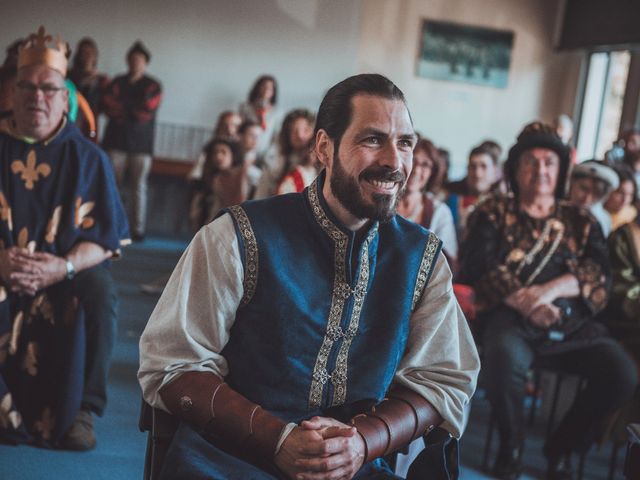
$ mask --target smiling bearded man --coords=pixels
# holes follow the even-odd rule
[[[394,214],[396,204],[412,168],[412,156],[416,137],[402,92],[382,75],[367,74],[350,77],[331,88],[321,103],[317,116],[314,153],[326,168],[303,193],[294,193],[233,206],[200,230],[178,264],[141,337],[139,379],[147,401],[180,417],[183,422],[175,435],[163,468],[163,479],[200,478],[305,479],[396,478],[382,458],[440,425],[444,434],[461,435],[464,408],[474,391],[479,363],[474,341],[452,291],[451,274],[435,234]],[[443,478],[430,469],[423,474],[435,480]]]

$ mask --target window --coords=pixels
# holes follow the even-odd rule
[[[631,55],[628,50],[621,51],[592,53],[589,58],[586,83],[580,118],[577,145],[577,159],[581,161],[593,158],[602,159],[605,153],[617,139],[620,125],[624,96],[628,75]]]

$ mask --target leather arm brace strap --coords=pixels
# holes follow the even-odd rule
[[[232,389],[218,376],[209,372],[185,372],[160,390],[160,396],[170,412],[199,430],[213,433],[234,444],[250,451],[260,458],[273,461],[279,436],[286,423],[262,409],[259,405],[253,403]]]
[[[407,445],[413,440],[422,436],[427,432],[442,423],[442,418],[432,405],[420,395],[404,387],[395,387],[389,392],[387,397],[369,412],[355,416],[351,422],[356,428],[363,439],[366,447],[365,463],[382,456],[387,455]]]

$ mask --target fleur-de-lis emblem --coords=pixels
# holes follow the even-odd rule
[[[36,166],[36,155],[34,150],[30,150],[27,156],[26,164],[20,160],[14,160],[11,165],[11,169],[14,174],[20,174],[22,179],[25,183],[25,187],[29,190],[33,190],[35,182],[39,181],[39,176],[46,177],[51,173],[51,168],[48,164],[42,163]]]
[[[54,210],[51,218],[47,226],[45,238],[46,242],[52,244],[55,240],[60,222],[62,211],[62,206],[57,206]]]
[[[10,424],[13,429],[18,429],[22,421],[20,413],[15,410],[12,410],[12,398],[10,393],[6,393],[0,402],[0,426],[3,428],[7,428]]]
[[[21,310],[16,316],[13,323],[9,345],[9,354],[14,356],[17,352],[19,338],[22,330],[24,315]]]
[[[28,238],[29,237],[27,228],[23,227],[18,234],[17,245],[20,248],[25,248],[31,253],[35,252],[35,248],[36,246],[35,241],[29,241]]]
[[[23,369],[27,371],[28,374],[32,376],[36,376],[38,372],[38,368],[37,367],[38,363],[37,358],[38,348],[36,342],[29,342],[27,346],[27,350],[25,356],[23,360]]]
[[[0,218],[8,223],[9,230],[12,230],[13,227],[12,222],[12,216],[11,209],[6,198],[0,190]]]
[[[35,430],[41,433],[42,439],[46,440],[50,440],[51,436],[51,432],[55,423],[49,407],[47,407],[42,411],[42,416],[40,420],[34,423]]]
[[[9,344],[11,335],[11,332],[7,332],[2,336],[0,336],[0,366],[4,364],[8,355]]]
[[[94,218],[89,216],[89,214],[93,209],[95,205],[95,202],[90,201],[83,204],[81,197],[77,197],[76,202],[75,223],[76,227],[81,227],[84,229],[88,229],[92,227],[95,222]]]
[[[53,307],[50,302],[46,293],[42,293],[36,296],[31,306],[28,317],[27,324],[31,324],[33,318],[39,316],[41,317],[52,325],[53,325],[55,320],[54,316]]]

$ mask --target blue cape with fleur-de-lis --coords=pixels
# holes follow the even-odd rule
[[[55,135],[47,141],[32,143],[13,134],[9,121],[0,127],[0,249],[16,246],[63,256],[78,242],[93,242],[117,254],[122,246],[129,243],[128,226],[108,157],[99,147],[87,140],[73,124],[64,122]],[[69,428],[80,406],[84,372],[84,325],[81,311],[68,282],[64,281],[40,292],[33,298],[10,293],[5,286],[0,285],[0,441],[37,443],[44,446],[54,446]]]

